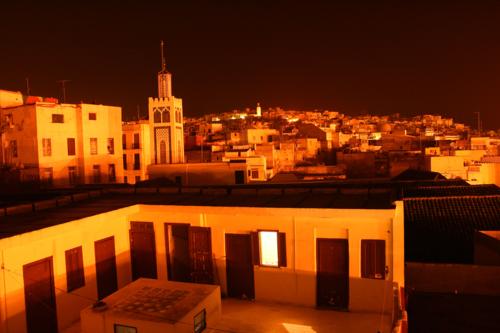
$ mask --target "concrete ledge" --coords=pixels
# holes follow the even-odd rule
[[[140,188],[136,188],[136,193],[157,193],[157,188],[142,188],[138,187]]]
[[[57,198],[56,201],[57,206],[62,206],[70,204],[72,201],[72,200],[71,196],[62,196],[64,197]]]
[[[190,194],[200,193],[200,188],[192,188],[182,187],[181,189],[181,193],[185,193]]]
[[[159,188],[159,193],[173,193],[171,194],[179,193],[179,188],[177,187],[161,187],[163,188]]]
[[[31,204],[24,204],[15,206],[7,207],[6,206],[5,211],[6,215],[14,215],[23,213],[32,212],[33,210],[33,205]]]
[[[56,207],[57,205],[56,200],[42,200],[44,201],[39,201],[34,203],[34,209],[35,211],[47,209]]]
[[[128,187],[124,188],[116,188],[108,189],[108,192],[111,193],[127,194],[131,194],[135,193],[135,188],[131,187]]]
[[[100,190],[93,190],[88,192],[89,197],[93,198],[98,197],[100,197],[102,193],[101,192]]]
[[[89,199],[89,193],[85,193],[87,192],[83,193],[79,193],[75,194],[72,195],[73,201],[80,201],[84,200]]]

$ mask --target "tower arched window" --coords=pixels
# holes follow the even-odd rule
[[[162,112],[162,121],[163,123],[167,123],[170,122],[170,112],[167,110],[166,110]]]
[[[161,123],[161,113],[158,111],[154,111],[154,123]]]

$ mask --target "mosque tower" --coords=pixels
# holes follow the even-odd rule
[[[184,163],[184,147],[183,116],[182,99],[172,96],[172,75],[166,68],[166,63],[164,53],[164,44],[161,40],[161,61],[162,65],[161,69],[158,73],[158,98],[150,97],[148,101],[149,117],[149,121],[151,129],[151,147],[154,148],[152,152],[151,164],[163,164]]]

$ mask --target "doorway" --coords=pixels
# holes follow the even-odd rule
[[[117,277],[116,264],[115,251],[114,236],[109,237],[95,242],[95,250],[96,272],[98,299],[102,299],[111,294],[117,290]]]
[[[213,270],[211,240],[211,229],[208,227],[193,227],[188,224],[178,223],[165,223],[165,235],[167,259],[167,265],[168,279],[172,281],[188,282],[205,283],[209,284],[213,283]]]
[[[28,333],[43,332],[58,332],[57,315],[53,270],[52,256],[23,266],[24,291],[25,297],[25,304],[27,331]]]
[[[252,243],[250,234],[225,234],[226,262],[227,292],[229,297],[253,299],[255,298],[254,284],[254,272],[252,256]]]
[[[317,306],[322,307],[326,307],[343,310],[347,310],[349,301],[349,270],[348,243],[348,239],[317,239]]]
[[[130,246],[132,270],[132,280],[135,280],[141,277],[156,279],[157,277],[156,252],[154,227],[152,222],[130,222]]]
[[[236,170],[234,173],[235,177],[235,184],[244,184],[244,180],[245,176],[244,171],[240,170]]]

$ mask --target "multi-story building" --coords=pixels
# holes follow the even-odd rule
[[[151,147],[149,143],[151,139],[150,132],[150,126],[149,121],[145,120],[140,121],[123,123],[122,128],[123,161],[124,177],[124,183],[134,184],[140,181],[147,179],[147,165],[151,163]]]
[[[0,118],[4,124],[2,134],[2,163],[20,169],[24,179],[41,180],[46,186],[65,186],[86,183],[108,183],[121,182],[123,178],[121,134],[121,108],[112,106],[85,104],[60,104],[54,99],[45,99],[30,96],[23,102],[0,109]]]

